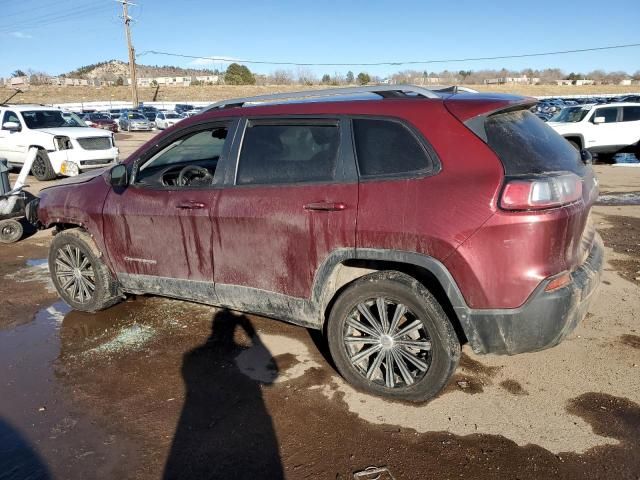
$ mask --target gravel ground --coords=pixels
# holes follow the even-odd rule
[[[4,300],[0,324],[0,478],[105,478],[309,478],[348,479],[369,466],[386,466],[395,479],[454,478],[518,479],[558,478],[640,478],[640,279],[640,206],[613,205],[594,207],[593,218],[607,245],[607,263],[599,295],[586,318],[569,338],[552,350],[510,357],[474,355],[467,346],[453,380],[439,397],[424,405],[390,402],[355,391],[338,376],[327,357],[326,345],[314,332],[268,319],[161,298],[135,297],[95,316],[70,310],[52,291],[43,261],[51,233],[42,231],[19,243],[0,248],[0,295]],[[597,167],[602,190],[609,192],[640,191],[640,168]],[[120,147],[133,149],[147,133],[120,137]]]

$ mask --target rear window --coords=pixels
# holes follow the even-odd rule
[[[527,110],[519,110],[511,112],[497,114],[488,117],[485,123],[488,144],[500,158],[503,164],[507,175],[535,174],[559,171],[569,171],[582,175],[585,167],[577,150],[561,136],[533,114]]]
[[[375,176],[403,175],[422,172],[432,169],[432,163],[431,158],[413,133],[404,125],[396,121],[372,119],[353,119],[353,126],[354,137],[360,175],[364,177]]]

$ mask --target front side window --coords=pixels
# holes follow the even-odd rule
[[[253,184],[278,184],[308,182],[327,182],[335,179],[340,139],[338,121],[319,121],[306,123],[288,122],[284,124],[264,124],[258,123],[250,124],[246,129],[239,161],[236,183],[240,185]]]
[[[433,164],[430,156],[414,134],[405,126],[397,121],[373,119],[353,119],[353,131],[359,170],[361,176],[375,176],[402,175],[432,170]]]
[[[207,129],[189,133],[175,140],[142,164],[136,177],[136,182],[151,185],[174,186],[205,186],[212,185],[217,165],[223,150],[228,131],[227,126],[215,126]]]
[[[604,117],[604,123],[613,123],[617,121],[617,117],[618,111],[617,107],[610,108],[605,108],[597,109],[594,114],[592,121],[599,117]]]
[[[623,117],[622,121],[624,122],[633,121],[640,121],[640,106],[632,106],[628,107],[623,107]]]

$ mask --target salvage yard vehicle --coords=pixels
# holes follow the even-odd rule
[[[627,103],[621,102],[600,105],[591,104],[564,108],[548,121],[548,125],[565,138],[577,149],[586,149],[593,153],[597,153],[601,159],[607,159],[620,152],[628,152],[640,154],[640,103]]]
[[[47,188],[28,207],[28,217],[36,226],[57,228],[49,252],[49,266],[57,293],[74,309],[92,312],[112,306],[129,293],[163,295],[269,316],[325,332],[337,370],[354,386],[377,395],[414,401],[431,399],[447,384],[458,363],[462,344],[469,343],[475,353],[515,354],[545,349],[558,344],[584,316],[601,277],[603,245],[588,216],[599,190],[587,152],[582,155],[529,111],[535,100],[516,96],[432,91],[415,86],[385,85],[279,94],[220,102],[149,141],[122,164],[104,172],[69,180],[66,184]]]
[[[74,176],[83,171],[94,168],[108,166],[117,161],[118,153],[112,133],[102,130],[88,127],[73,114],[49,107],[37,105],[0,105],[0,157],[6,158],[11,167],[18,167],[24,164],[29,148],[38,147],[38,153],[30,172],[39,180],[52,180],[58,175]]]
[[[150,131],[154,128],[154,124],[151,122],[141,113],[130,111],[124,111],[118,119],[119,125],[120,130],[125,131]]]

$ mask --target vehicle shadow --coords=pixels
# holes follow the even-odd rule
[[[182,373],[186,386],[186,398],[165,467],[163,479],[230,478],[259,478],[280,479],[284,478],[277,440],[270,416],[263,400],[261,388],[265,383],[253,379],[241,372],[233,358],[248,347],[264,350],[259,358],[268,358],[270,367],[274,374],[272,378],[277,378],[277,368],[272,356],[261,342],[248,318],[225,309],[218,312],[213,318],[211,335],[204,344],[185,354],[183,360]]]
[[[40,457],[20,434],[4,420],[0,419],[0,479],[5,480],[20,480],[24,479],[45,480],[52,478],[47,467]]]

